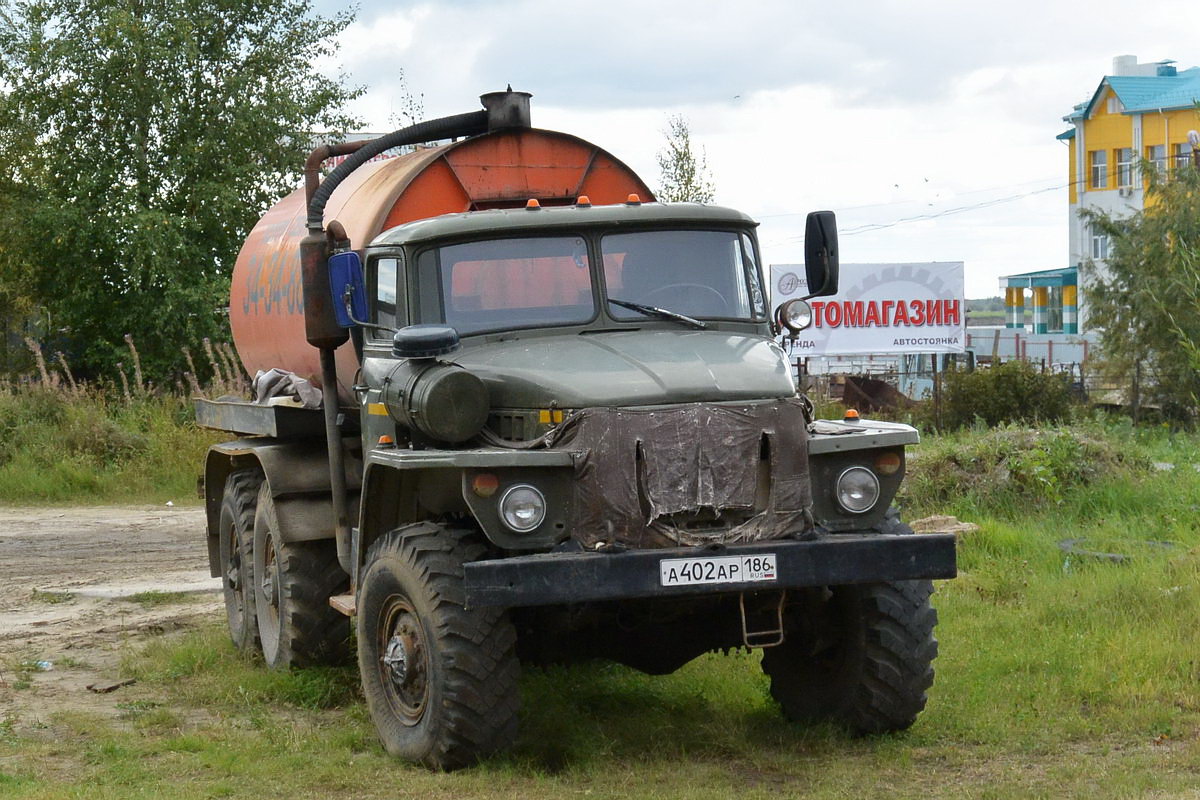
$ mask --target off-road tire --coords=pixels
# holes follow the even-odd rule
[[[345,663],[349,658],[349,619],[329,605],[329,597],[348,591],[349,579],[338,561],[335,542],[331,540],[284,542],[280,541],[278,517],[268,483],[264,482],[260,488],[254,522],[253,569],[258,630],[265,662],[271,668],[281,669]]]
[[[369,550],[357,597],[357,648],[365,700],[381,741],[389,754],[436,769],[453,771],[513,743],[519,706],[519,664],[516,654],[516,635],[507,610],[489,607],[465,609],[464,564],[483,556],[484,548],[474,534],[429,523],[420,523],[397,529],[377,540]]]
[[[259,488],[263,480],[263,473],[256,468],[235,471],[229,474],[224,487],[219,519],[219,547],[223,592],[230,638],[236,648],[243,652],[256,652],[260,646],[254,600],[252,558],[254,520]]]
[[[762,669],[771,679],[770,691],[788,718],[798,722],[834,721],[863,736],[910,728],[926,704],[926,693],[933,681],[932,662],[938,653],[934,631],[938,615],[931,605],[932,581],[914,580],[827,588],[817,602],[791,604],[785,613],[785,643],[763,651]],[[892,510],[877,529],[889,535],[912,534]]]
[[[835,642],[820,642],[794,635],[780,646],[763,650],[762,669],[771,678],[770,692],[789,719],[799,722],[832,721],[863,735],[902,730],[911,726],[926,704],[926,692],[933,682],[932,662],[938,649],[933,633],[937,614],[928,601],[933,589],[930,581],[906,581],[891,583],[832,587],[825,606],[837,631]]]

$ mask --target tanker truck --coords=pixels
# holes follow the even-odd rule
[[[485,94],[479,111],[423,122],[372,141],[318,147],[306,162],[306,185],[268,211],[249,234],[232,273],[230,320],[236,350],[249,374],[278,370],[302,397],[196,400],[198,423],[231,434],[206,454],[203,482],[211,574],[222,577],[230,637],[274,669],[344,662],[356,652],[365,703],[386,751],[436,769],[460,768],[515,741],[521,666],[609,659],[651,674],[667,674],[708,651],[757,650],[773,696],[787,719],[832,722],[861,735],[905,729],[924,708],[937,649],[931,580],[956,575],[954,536],[912,533],[891,507],[918,431],[906,425],[854,419],[816,421],[777,337],[798,334],[812,319],[804,299],[770,310],[755,222],[737,210],[693,203],[658,203],[644,181],[610,153],[575,136],[531,127],[529,94],[510,91]],[[806,221],[805,268],[811,297],[832,295],[839,274],[833,213],[813,212]],[[397,158],[375,157],[400,145],[418,148]],[[322,178],[322,163],[335,156],[342,161]]]

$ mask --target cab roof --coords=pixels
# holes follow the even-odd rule
[[[555,230],[597,226],[615,228],[623,226],[636,227],[675,224],[690,227],[714,226],[743,228],[757,226],[757,222],[742,212],[723,207],[692,203],[669,203],[650,202],[641,204],[625,203],[608,205],[499,209],[447,214],[404,224],[383,232],[370,243],[372,247],[395,246],[441,238],[468,237],[489,233],[505,234],[510,232]]]

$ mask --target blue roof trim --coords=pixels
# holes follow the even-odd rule
[[[1021,287],[1025,288],[1040,287],[1052,287],[1077,285],[1078,279],[1078,273],[1075,267],[1038,271],[1005,276],[1001,278],[1007,287]]]
[[[1106,87],[1110,87],[1123,105],[1125,114],[1139,113],[1148,111],[1169,110],[1192,107],[1200,97],[1200,67],[1194,67],[1171,76],[1105,76],[1080,114],[1079,107],[1064,119],[1069,121],[1082,117],[1090,117]]]
[[[1067,140],[1075,138],[1076,134],[1076,128],[1071,128],[1057,135],[1056,138],[1058,140]]]

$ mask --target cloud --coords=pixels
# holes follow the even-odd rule
[[[354,107],[375,130],[384,130],[403,99],[395,80],[401,68],[429,118],[472,110],[477,94],[511,85],[534,94],[534,124],[577,134],[610,150],[653,184],[667,114],[685,113],[717,183],[717,200],[761,217],[766,260],[778,263],[798,260],[805,211],[833,207],[844,230],[864,229],[844,239],[843,254],[848,261],[965,260],[969,294],[995,294],[998,275],[1067,265],[1066,190],[1045,191],[982,209],[868,231],[868,226],[995,200],[1066,182],[1066,149],[1053,137],[1066,127],[1060,118],[1094,90],[1116,54],[1137,53],[1143,61],[1174,56],[1186,67],[1196,62],[1192,5],[1168,0],[1131,7],[1125,2],[1098,0],[1084,7],[1067,0],[1011,0],[1001,3],[864,0],[840,3],[751,0],[739,4],[676,0],[554,3],[537,0],[456,0],[400,5],[369,0],[340,39],[341,66],[368,94]]]
[[[875,0],[838,4],[773,0],[737,4],[671,0],[648,4],[640,0],[609,0],[603,3],[554,3],[541,0],[509,0],[489,3],[460,0],[399,7],[370,1],[360,11],[360,21],[344,37],[347,65],[358,79],[371,85],[388,80],[400,66],[432,97],[444,88],[470,86],[479,91],[511,85],[537,94],[541,102],[563,106],[642,107],[727,102],[753,91],[802,86],[826,86],[845,104],[886,106],[943,102],[961,75],[985,69],[1010,69],[1062,60],[1079,53],[1117,53],[1130,45],[1129,32],[1111,21],[1129,15],[1127,5],[1101,2],[1083,11],[1072,2],[1019,0],[992,4]],[[1140,38],[1172,38],[1188,6],[1170,1],[1139,15]]]

